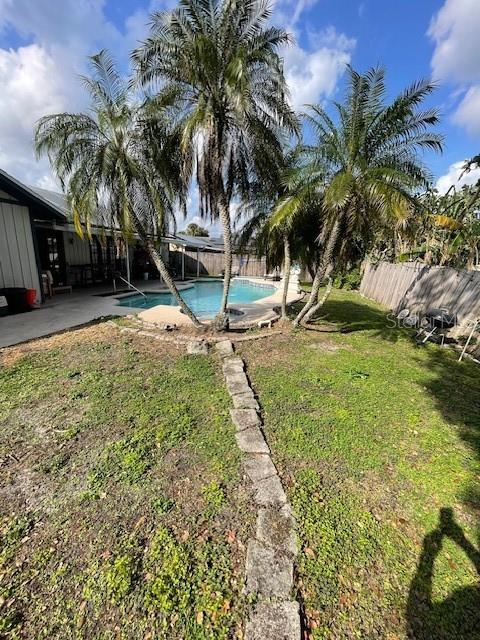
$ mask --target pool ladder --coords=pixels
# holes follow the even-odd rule
[[[147,297],[145,293],[141,291],[137,288],[130,282],[122,276],[120,274],[116,273],[113,278],[113,285],[114,293],[116,290],[116,278],[120,279],[121,280],[126,283],[129,287],[136,291],[146,299]]]

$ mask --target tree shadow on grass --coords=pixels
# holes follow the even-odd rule
[[[461,527],[455,522],[452,508],[441,508],[438,527],[431,532],[424,538],[422,551],[415,575],[410,586],[407,608],[407,618],[409,626],[408,637],[413,640],[477,640],[480,636],[480,584],[459,588],[441,602],[437,603],[432,602],[432,588],[435,560],[441,552],[443,540],[449,538],[462,549],[475,568],[480,578],[480,553],[466,537]]]
[[[412,335],[407,330],[397,327],[394,317],[384,310],[376,308],[361,300],[338,300],[329,298],[321,310],[321,315],[315,318],[306,328],[310,330],[327,330],[325,324],[333,325],[332,331],[347,333],[362,331],[374,331],[374,335],[390,342],[396,342],[400,336]]]

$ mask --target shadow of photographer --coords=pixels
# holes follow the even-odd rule
[[[432,602],[432,589],[435,560],[441,551],[443,539],[448,537],[463,550],[475,568],[480,580],[480,552],[466,537],[461,527],[455,522],[452,508],[442,508],[440,511],[439,526],[424,538],[422,551],[415,575],[411,583],[407,606],[407,618],[409,626],[408,637],[413,640],[480,640],[480,584],[459,588],[441,602],[437,603]]]

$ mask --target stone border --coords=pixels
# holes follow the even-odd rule
[[[122,333],[127,333],[134,334],[155,339],[159,341],[172,343],[178,345],[186,345],[193,343],[215,344],[226,340],[224,336],[217,336],[207,335],[203,338],[192,335],[183,335],[179,332],[171,330],[166,326],[162,327],[151,323],[146,323],[136,320],[132,321],[139,325],[138,327],[124,327],[116,323],[112,320],[109,320],[104,323],[116,328]],[[240,342],[252,341],[283,334],[283,330],[272,330],[267,333],[263,333],[247,335],[241,335],[232,339],[233,342]]]
[[[222,359],[222,367],[227,388],[235,407],[229,411],[235,428],[237,444],[244,454],[244,469],[252,484],[257,511],[257,517],[255,538],[249,540],[247,546],[245,593],[255,596],[256,604],[245,625],[245,640],[301,640],[301,626],[298,602],[292,599],[294,568],[294,559],[297,553],[294,518],[263,433],[258,403],[246,375],[244,361],[234,354],[232,342],[226,338],[216,342],[215,348]],[[187,346],[189,353],[205,352],[198,341]]]

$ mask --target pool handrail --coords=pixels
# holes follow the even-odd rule
[[[116,273],[113,278],[113,282],[114,288],[115,290],[115,282],[116,278],[118,278],[127,284],[128,286],[136,291],[146,299],[147,297],[145,293],[140,290],[136,287],[130,282],[122,276],[120,274]]]

